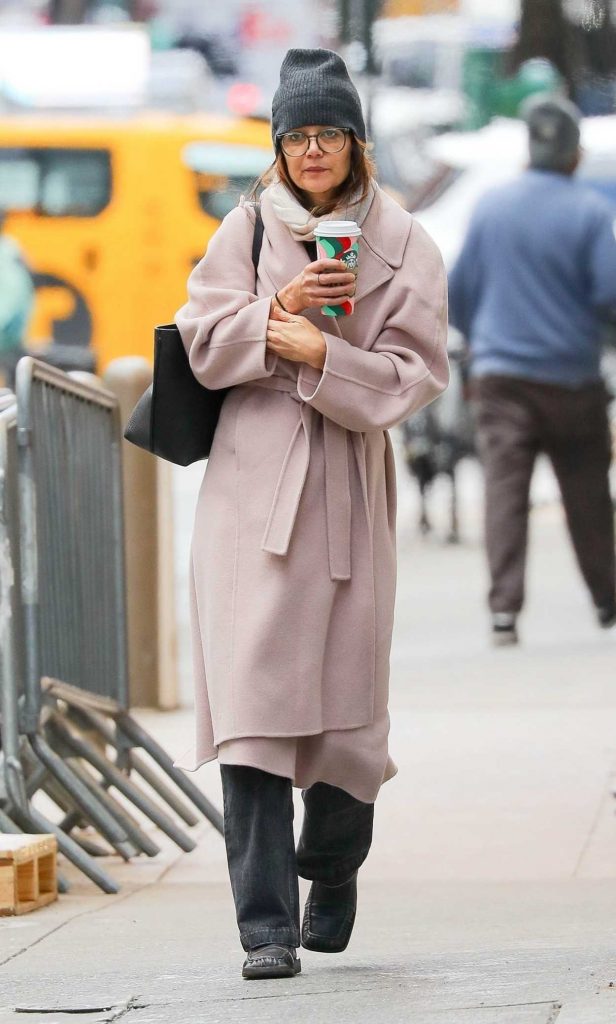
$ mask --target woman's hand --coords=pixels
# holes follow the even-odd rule
[[[273,302],[270,320],[268,322],[266,346],[268,350],[288,360],[306,363],[314,368],[322,370],[325,362],[326,344],[322,332],[305,317],[287,313]]]
[[[324,258],[308,264],[291,282],[278,291],[280,302],[290,313],[297,314],[308,308],[319,308],[336,300],[336,305],[355,294],[356,275],[345,269],[344,264],[337,260]]]

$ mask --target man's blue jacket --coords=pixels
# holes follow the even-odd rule
[[[450,322],[464,334],[471,346],[471,375],[499,374],[575,387],[600,379],[601,326],[607,310],[616,307],[616,212],[606,199],[572,176],[530,169],[514,181],[488,192],[477,205],[460,255],[449,277]]]

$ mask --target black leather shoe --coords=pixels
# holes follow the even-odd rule
[[[605,629],[610,628],[616,624],[616,599],[614,601],[597,609],[597,617],[599,625]]]
[[[304,948],[314,951],[334,953],[343,951],[348,945],[352,932],[356,914],[357,896],[357,871],[349,881],[337,886],[331,886],[316,882],[312,883],[305,907],[302,928],[301,943]]]
[[[293,977],[301,972],[301,961],[297,958],[295,948],[285,945],[270,944],[259,946],[249,951],[247,958],[243,964],[242,973],[243,978],[250,980],[273,978]]]

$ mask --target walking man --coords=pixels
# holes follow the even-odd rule
[[[530,166],[519,178],[486,194],[475,210],[461,254],[449,278],[450,321],[466,336],[470,346],[472,389],[476,415],[478,448],[484,470],[486,493],[485,530],[491,585],[489,596],[493,640],[497,645],[517,643],[516,619],[523,605],[531,474],[539,451],[548,455],[555,471],[577,560],[595,606],[599,624],[605,628],[616,623],[614,517],[608,478],[612,447],[607,413],[608,398],[599,370],[602,322],[616,305],[616,214],[607,201],[574,177],[581,155],[578,110],[565,98],[534,98],[525,111],[529,134]]]

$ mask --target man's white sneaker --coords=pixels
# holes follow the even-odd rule
[[[511,646],[517,644],[519,639],[516,626],[516,621],[517,617],[516,613],[501,612],[492,614],[492,642],[494,646]]]

